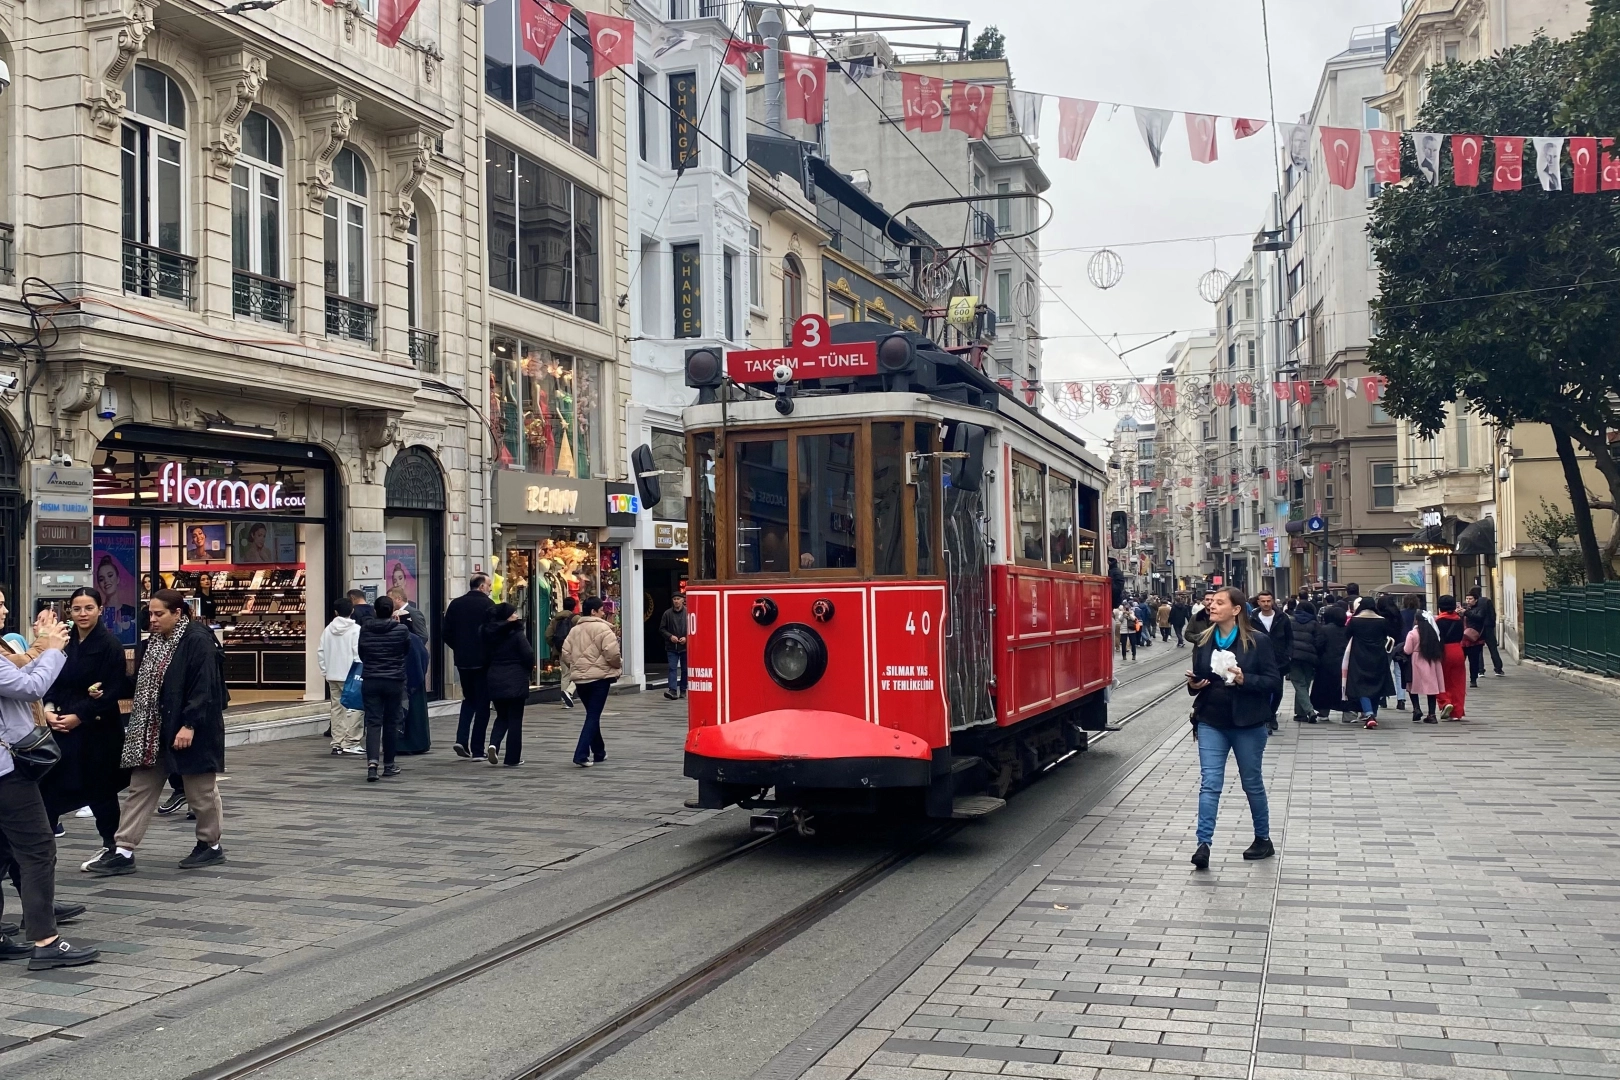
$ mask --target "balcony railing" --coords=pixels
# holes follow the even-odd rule
[[[327,293],[325,300],[326,333],[328,337],[358,341],[374,347],[378,309],[377,305]]]
[[[409,350],[412,361],[417,370],[426,374],[435,374],[439,373],[438,334],[411,327],[409,331]]]
[[[294,327],[296,287],[291,283],[241,270],[233,270],[233,311],[237,316],[254,319],[278,325],[290,332]]]
[[[717,19],[730,25],[738,25],[738,15],[743,6],[742,0],[669,0],[669,17],[672,21],[705,18]],[[739,30],[739,34],[746,33],[746,23]]]
[[[195,296],[196,259],[176,252],[150,246],[125,239],[123,243],[123,291],[129,294],[167,299],[190,305]]]
[[[8,223],[0,223],[0,280],[10,283],[15,277],[15,259],[14,226]]]

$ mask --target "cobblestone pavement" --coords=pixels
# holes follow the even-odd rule
[[[1239,857],[1251,834],[1247,807],[1231,766],[1209,872],[1189,867],[1199,770],[1187,732],[1179,732],[1043,859],[952,939],[802,1078],[808,1080],[963,1080],[1007,1076],[1102,1080],[1149,1075],[1262,1078],[1399,1076],[1447,1080],[1532,1080],[1620,1076],[1620,727],[1613,700],[1519,667],[1468,695],[1468,722],[1414,726],[1409,713],[1388,711],[1376,732],[1340,723],[1286,727],[1268,749],[1266,767],[1277,859],[1247,864]]]
[[[685,706],[654,693],[612,696],[602,722],[609,759],[591,770],[575,768],[570,759],[584,709],[530,705],[525,720],[525,766],[509,769],[453,757],[454,705],[437,707],[430,754],[401,758],[403,777],[367,785],[363,757],[332,758],[325,739],[308,738],[230,749],[222,782],[228,862],[218,870],[180,871],[175,864],[194,844],[193,825],[181,815],[156,819],[137,854],[138,874],[96,879],[76,869],[98,849],[92,821],[69,816],[58,852],[58,899],[87,903],[87,916],[63,930],[72,941],[97,943],[104,953],[101,963],[74,969],[29,974],[22,963],[0,964],[0,1048],[55,1034],[70,1038],[73,1025],[292,950],[316,946],[421,907],[475,890],[504,888],[627,847],[713,815],[682,808],[692,789],[678,769],[685,730]],[[18,919],[21,905],[7,884],[6,919]]]

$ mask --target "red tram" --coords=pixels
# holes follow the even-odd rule
[[[1086,744],[1086,730],[1103,730],[1112,669],[1110,585],[1100,566],[1102,465],[1078,440],[928,338],[875,322],[834,327],[831,342],[875,345],[877,374],[795,379],[791,368],[777,368],[775,398],[726,385],[716,354],[696,349],[687,361],[687,381],[701,396],[684,414],[691,485],[688,610],[689,721],[684,774],[699,781],[699,807],[744,806],[827,812],[867,812],[910,799],[934,817],[971,816],[998,807],[1008,790]]]

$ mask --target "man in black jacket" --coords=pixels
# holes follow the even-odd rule
[[[359,589],[350,589],[346,595],[352,606],[352,613],[350,617],[358,624],[362,625],[375,617],[375,613],[371,603],[365,592]]]
[[[1183,595],[1178,594],[1176,598],[1170,607],[1170,624],[1175,634],[1178,648],[1185,646],[1183,631],[1190,618],[1191,610]]]
[[[410,648],[410,630],[395,618],[394,601],[383,595],[374,602],[375,618],[361,626],[357,651],[362,667],[362,689],[364,701],[368,782],[376,782],[379,774],[379,742],[383,776],[396,776],[401,771],[395,762],[397,742],[404,718],[405,702],[406,659]]]
[[[1289,617],[1276,608],[1274,594],[1269,591],[1262,591],[1256,595],[1256,609],[1252,621],[1255,630],[1266,633],[1271,640],[1274,658],[1280,671],[1286,672],[1290,668],[1292,656],[1292,624]],[[1281,682],[1272,697],[1272,731],[1277,729],[1276,715],[1282,698]]]
[[[1497,617],[1492,599],[1484,594],[1481,588],[1477,586],[1471,589],[1468,594],[1476,599],[1475,610],[1480,623],[1483,643],[1489,648],[1495,676],[1504,677],[1505,673],[1498,647],[1497,624]]]
[[[445,642],[452,650],[462,690],[462,699],[453,750],[460,758],[469,759],[475,756],[469,747],[475,744],[481,752],[489,720],[490,700],[486,689],[487,659],[482,631],[493,607],[490,578],[478,573],[470,579],[468,592],[454,600],[447,606],[442,623]]]
[[[684,595],[678,592],[672,597],[671,608],[665,611],[661,619],[660,630],[665,646],[668,665],[667,688],[664,695],[666,699],[674,700],[678,697],[685,698],[687,691],[686,645],[687,627],[687,618],[684,608]]]

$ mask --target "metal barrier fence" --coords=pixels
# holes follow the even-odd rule
[[[1524,599],[1524,653],[1526,658],[1620,678],[1620,582],[1612,582],[1526,593]]]

